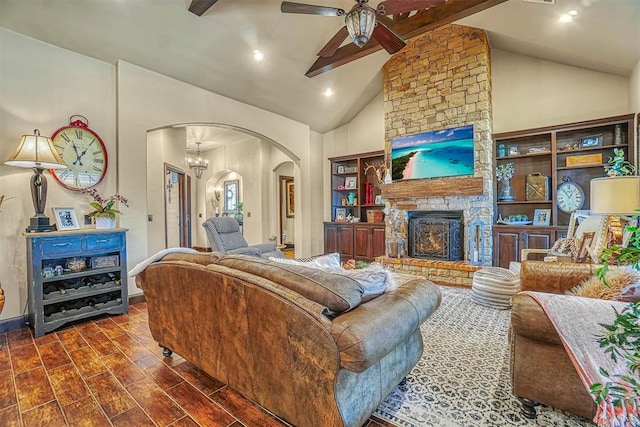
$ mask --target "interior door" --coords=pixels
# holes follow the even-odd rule
[[[167,248],[174,247],[191,247],[191,228],[190,177],[187,176],[184,171],[174,166],[165,163],[164,184],[165,236],[165,245]]]

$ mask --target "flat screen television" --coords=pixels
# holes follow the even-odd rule
[[[418,179],[457,176],[474,174],[474,138],[473,125],[396,137],[391,140],[392,168],[392,180]]]

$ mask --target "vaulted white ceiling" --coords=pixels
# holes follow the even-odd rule
[[[0,0],[0,26],[112,64],[120,59],[177,79],[308,124],[316,131],[325,132],[347,122],[381,90],[381,67],[388,58],[388,53],[381,51],[313,78],[304,75],[316,58],[316,54],[343,24],[341,17],[281,14],[279,0],[220,0],[200,18],[187,11],[190,0]],[[628,77],[640,58],[640,0],[558,0],[552,5],[514,0],[510,0],[458,22],[487,30],[493,47],[553,61]],[[302,0],[306,3],[350,9],[354,0]],[[558,16],[573,8],[579,12],[572,23],[558,23]],[[254,49],[263,52],[264,58],[260,63],[253,60]],[[336,94],[328,99],[322,94],[330,87]]]

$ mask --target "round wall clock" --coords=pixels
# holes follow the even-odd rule
[[[99,135],[88,127],[88,121],[85,117],[78,115],[70,116],[69,125],[56,130],[51,138],[56,149],[67,165],[67,169],[50,170],[50,172],[59,183],[70,190],[79,190],[96,186],[104,177],[107,170],[108,160],[106,148]],[[74,122],[73,118],[80,118]]]
[[[578,183],[574,182],[568,175],[563,178],[564,182],[558,186],[557,193],[557,205],[559,210],[569,214],[582,208],[585,203],[585,193]]]

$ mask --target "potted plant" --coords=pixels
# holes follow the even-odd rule
[[[234,215],[235,219],[239,222],[242,222],[243,220],[243,212],[242,214],[243,208],[243,204],[242,202],[238,202],[237,205],[237,210],[235,216]]]
[[[605,330],[603,335],[599,336],[599,345],[616,362],[621,359],[627,367],[628,375],[611,374],[600,367],[600,373],[611,381],[604,383],[591,384],[590,390],[598,404],[609,399],[616,408],[626,408],[634,405],[637,398],[640,394],[640,382],[638,378],[640,374],[640,302],[630,302],[619,312],[615,310],[616,316],[612,325],[600,324]],[[624,264],[640,270],[640,229],[637,225],[639,214],[635,214],[632,223],[636,225],[627,225],[627,231],[631,232],[631,237],[627,247],[615,246],[605,249],[602,255],[603,265],[596,273],[603,283],[607,285],[605,274],[609,267],[609,263]]]
[[[614,156],[609,158],[608,162],[604,166],[605,171],[609,177],[624,176],[631,175],[635,172],[635,168],[633,164],[632,164],[624,158],[624,150],[622,149],[614,148]]]
[[[513,161],[508,163],[502,163],[496,167],[496,177],[497,181],[502,182],[503,186],[500,192],[498,199],[500,201],[514,201],[514,198],[512,190],[510,186],[510,179],[512,179],[514,174],[514,165]]]
[[[95,210],[88,214],[88,217],[95,219],[95,224],[97,229],[114,228],[116,215],[122,214],[122,212],[114,208],[115,203],[119,202],[128,208],[128,200],[122,196],[117,194],[111,196],[105,199],[101,197],[95,188],[81,190],[83,193],[91,196],[94,200],[89,204]]]

